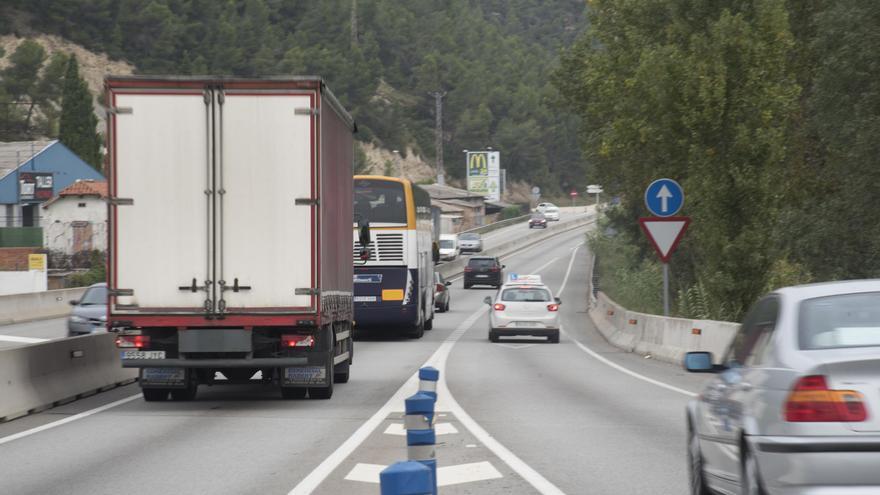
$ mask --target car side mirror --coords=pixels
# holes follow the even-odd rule
[[[502,269],[507,267],[505,266],[507,265],[503,265],[502,263],[501,267]]]
[[[484,298],[483,302],[488,305],[492,305],[493,303],[493,301],[491,297],[488,296]]]
[[[69,300],[68,303],[72,306],[77,306],[79,303],[79,301],[77,300]]]
[[[687,352],[684,359],[684,368],[689,372],[713,372],[717,370],[713,363],[713,357],[711,352],[705,352],[702,351],[698,352]]]
[[[444,284],[446,286],[451,286],[452,284],[452,282],[450,281],[445,281]]]
[[[557,305],[563,304],[560,298],[559,297],[555,297],[554,300]]]

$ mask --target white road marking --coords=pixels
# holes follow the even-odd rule
[[[497,344],[500,346],[509,348],[514,349],[522,349],[531,347],[536,345],[538,344],[516,344],[502,343]],[[543,338],[542,338],[542,340],[547,340]]]
[[[472,463],[438,467],[437,472],[438,487],[502,478],[502,474],[488,461]],[[388,466],[375,464],[359,463],[346,475],[345,480],[380,484],[380,473]]]
[[[436,435],[458,434],[459,432],[452,423],[435,423],[434,428]],[[403,423],[390,423],[383,434],[402,436],[406,436],[406,430]]]
[[[0,335],[0,341],[6,342],[21,343],[37,343],[44,342],[50,340],[45,338],[34,338],[24,337],[5,335]]]
[[[127,403],[137,399],[141,398],[141,394],[138,394],[101,406],[97,408],[74,415],[60,420],[37,427],[4,437],[0,438],[0,445],[25,437],[66,424],[77,420],[82,419],[107,410]]]
[[[646,382],[690,397],[696,397],[697,394],[639,374],[613,362],[595,352],[582,343],[571,337],[564,329],[560,329],[560,333],[572,341],[582,350],[597,360],[619,371]],[[566,287],[578,249],[584,244],[580,244],[572,253],[570,262],[562,283],[557,295],[561,295]]]

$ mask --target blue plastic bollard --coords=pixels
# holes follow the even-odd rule
[[[439,378],[439,370],[433,367],[427,366],[429,367],[424,367],[419,370],[419,377],[420,381],[419,386],[419,392],[431,396],[435,402],[437,399],[437,385]]]
[[[408,461],[406,462],[398,462],[384,469],[380,474],[380,479],[381,495],[429,495],[433,493],[433,486],[435,485],[431,469],[421,463],[417,462]]]
[[[419,392],[405,400],[405,416],[408,459],[421,463],[430,469],[432,476],[432,494],[437,495],[435,450],[436,436],[433,427],[435,399],[425,393]]]

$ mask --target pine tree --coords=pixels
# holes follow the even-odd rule
[[[66,71],[64,82],[60,123],[60,141],[97,170],[101,171],[100,148],[100,138],[96,131],[97,119],[93,110],[93,99],[85,81],[79,74],[78,65],[75,56],[71,56]]]

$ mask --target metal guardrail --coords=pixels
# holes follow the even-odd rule
[[[529,219],[530,214],[524,215],[508,219],[460,232],[459,235],[465,233],[476,233],[483,234],[509,226]]]

